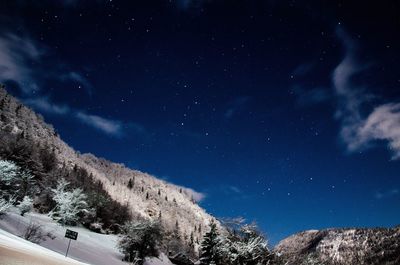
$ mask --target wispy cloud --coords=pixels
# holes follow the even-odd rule
[[[337,35],[342,42],[346,52],[344,58],[335,69],[333,73],[332,78],[335,93],[338,99],[338,107],[335,117],[340,120],[342,124],[340,135],[342,140],[346,144],[348,151],[353,152],[362,149],[369,148],[372,144],[378,140],[386,142],[388,148],[393,154],[392,159],[400,159],[400,103],[394,102],[388,102],[380,105],[374,106],[369,114],[362,113],[363,105],[367,104],[374,97],[370,94],[366,92],[364,88],[359,86],[353,82],[354,77],[358,74],[362,73],[366,68],[360,65],[355,58],[356,50],[356,45],[352,39],[342,30],[338,28]]]
[[[205,2],[209,2],[212,0],[175,0],[175,2],[178,8],[185,10],[187,10],[191,8],[198,8],[202,7],[202,6]]]
[[[244,195],[244,193],[242,189],[237,186],[233,185],[221,185],[219,188],[218,186],[219,192],[225,193],[224,194],[233,196],[240,195]]]
[[[144,127],[136,123],[125,123],[118,120],[114,120],[95,115],[70,106],[66,104],[61,104],[53,102],[51,98],[45,95],[41,89],[43,80],[47,79],[56,80],[63,82],[78,82],[90,95],[92,92],[92,85],[86,77],[77,71],[58,69],[44,70],[43,61],[47,53],[47,49],[25,35],[21,36],[11,33],[0,34],[0,81],[5,83],[10,82],[17,85],[23,96],[22,101],[28,105],[40,111],[57,115],[68,115],[85,124],[110,136],[122,136],[125,129],[140,133],[145,132]]]
[[[390,189],[392,190],[388,190],[383,192],[376,192],[374,195],[375,198],[378,199],[383,199],[388,198],[399,195],[399,190],[397,189]]]
[[[89,114],[80,111],[76,113],[76,118],[86,124],[107,134],[117,136],[121,136],[123,130],[123,126],[122,122],[115,120],[108,119],[95,115]]]
[[[66,114],[70,112],[70,108],[66,105],[58,105],[54,103],[52,103],[50,99],[47,97],[36,97],[38,98],[33,98],[25,100],[24,99],[24,103],[34,108],[48,113],[62,115]]]
[[[96,115],[88,113],[78,109],[76,109],[64,104],[63,105],[52,102],[49,97],[42,96],[40,97],[25,99],[24,103],[38,110],[55,115],[68,115],[85,124],[108,135],[120,137],[124,134],[125,130],[133,131],[137,133],[141,133],[145,132],[145,128],[139,124],[135,123],[125,123],[121,121],[106,118]]]
[[[72,83],[79,83],[87,92],[91,96],[93,88],[91,83],[83,74],[78,71],[69,69],[68,66],[61,68],[57,67],[49,69],[45,64],[48,58],[49,53],[49,49],[35,41],[26,34],[15,34],[11,32],[0,34],[0,82],[15,84],[25,97],[30,97],[42,92],[41,88],[45,80],[53,80]]]
[[[38,64],[44,51],[38,48],[34,41],[26,36],[22,37],[11,33],[8,33],[0,35],[0,82],[12,82],[16,83],[23,93],[28,94],[39,90],[39,85],[37,81],[34,77],[34,73],[32,69],[32,65]]]
[[[85,76],[78,72],[74,71],[71,71],[67,73],[62,75],[61,75],[60,79],[63,81],[67,82],[71,81],[74,82],[79,83],[83,90],[84,89],[91,97],[93,93],[93,90],[92,92],[93,87],[91,83]]]
[[[183,193],[187,195],[188,197],[193,198],[194,201],[199,202],[203,201],[207,196],[207,194],[203,192],[199,192],[187,187],[174,184],[174,186],[178,189],[182,189]],[[173,182],[169,179],[171,179],[171,177],[167,175],[162,175],[164,176],[157,176],[158,179],[161,179],[167,182]],[[138,168],[137,166],[133,165],[132,168]]]
[[[239,188],[235,186],[228,186],[228,189],[233,192],[238,194],[242,193],[242,190]]]
[[[197,202],[200,202],[206,198],[206,194],[201,192],[198,192],[190,188],[184,187],[182,187],[182,188],[187,195]]]
[[[214,188],[214,192],[219,193],[217,194],[222,194],[231,198],[234,200],[245,200],[249,198],[255,194],[250,194],[244,190],[243,189],[243,188],[233,184],[224,184],[226,185],[221,185]]]
[[[299,65],[293,70],[292,75],[293,76],[295,77],[299,76],[303,76],[311,72],[313,69],[315,65],[314,63],[304,63]]]
[[[229,101],[228,107],[225,112],[224,115],[224,116],[226,119],[230,119],[234,117],[234,115],[240,111],[251,99],[249,96],[241,96],[243,97],[238,97],[236,98],[230,102]]]
[[[325,102],[330,99],[331,96],[327,89],[323,88],[319,88],[305,89],[298,85],[294,86],[293,90],[297,97],[297,101],[298,105],[303,106],[308,106]]]
[[[400,103],[388,103],[383,105],[376,107],[372,112],[356,129],[355,136],[349,137],[349,146],[352,151],[363,147],[368,147],[371,142],[375,140],[381,140],[386,141],[388,147],[392,154],[392,159],[400,159]]]

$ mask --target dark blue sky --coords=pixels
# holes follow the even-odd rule
[[[243,216],[249,220],[256,220],[274,243],[286,236],[299,230],[332,227],[371,226],[391,226],[399,224],[400,216],[400,97],[399,4],[394,1],[373,4],[348,1],[174,1],[39,1],[20,1],[0,2],[0,80],[8,85],[8,90],[44,115],[66,142],[81,152],[88,152],[155,175],[177,184],[188,186],[207,195],[200,204],[217,217]]]

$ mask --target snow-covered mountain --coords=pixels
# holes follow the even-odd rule
[[[340,229],[310,230],[295,234],[281,241],[275,248],[278,254],[284,257],[289,261],[287,264],[334,264],[339,265],[358,264],[391,265],[400,264],[400,227],[387,229],[383,228],[359,229]]]
[[[0,88],[0,131],[22,136],[31,140],[33,145],[47,146],[54,150],[60,167],[65,166],[71,169],[75,166],[86,169],[88,173],[92,174],[95,180],[101,181],[105,190],[109,193],[112,198],[122,204],[128,204],[132,215],[152,219],[162,217],[163,226],[172,231],[175,227],[177,220],[179,223],[179,230],[184,239],[193,233],[195,241],[200,241],[203,233],[212,218],[209,214],[196,203],[196,198],[200,195],[191,189],[172,184],[145,173],[127,168],[122,164],[114,163],[90,154],[81,154],[66,144],[59,136],[53,127],[45,122],[43,117],[24,105],[19,100],[8,94],[4,88]]]

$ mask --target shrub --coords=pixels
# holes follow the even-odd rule
[[[143,264],[145,257],[153,256],[157,256],[158,252],[157,248],[161,242],[162,236],[162,229],[160,223],[156,221],[137,221],[135,222],[131,221],[122,226],[122,235],[120,240],[118,244],[119,249],[125,256],[125,260],[130,262],[134,262],[137,264]]]

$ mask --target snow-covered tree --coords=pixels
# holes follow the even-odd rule
[[[324,262],[320,261],[320,260],[316,254],[309,254],[305,256],[300,265],[325,265],[328,263]]]
[[[168,253],[174,255],[179,253],[183,253],[185,252],[184,247],[185,247],[183,243],[180,230],[180,226],[178,220],[177,221],[176,219],[175,224],[173,231],[170,233],[168,233]]]
[[[67,191],[66,189],[69,183],[63,179],[58,182],[57,188],[51,190],[54,194],[53,199],[56,203],[55,207],[49,214],[53,219],[60,223],[64,225],[75,225],[80,218],[79,214],[83,214],[88,212],[86,199],[87,197],[82,190],[78,188],[71,191]]]
[[[228,232],[227,236],[221,238],[220,250],[221,254],[224,258],[224,264],[241,265],[252,265],[267,264],[271,260],[272,256],[265,238],[258,230],[256,224],[243,224],[241,220],[240,223],[236,223],[234,228],[227,228]]]
[[[22,216],[26,213],[31,211],[33,203],[33,200],[28,196],[24,196],[23,200],[22,200],[18,206],[18,208],[20,212],[21,216]]]
[[[18,196],[19,198],[23,198],[28,195],[32,193],[35,183],[34,176],[27,170],[21,170],[19,173],[15,183],[16,187],[18,190]]]
[[[15,180],[19,170],[19,167],[14,163],[10,161],[6,160],[0,160],[0,185],[1,197],[6,198],[4,197],[9,197],[14,189],[13,185],[12,187],[12,182]]]
[[[22,169],[15,163],[11,161],[5,160],[0,160],[0,189],[2,197],[14,197],[14,196],[18,199],[22,199],[26,195],[28,195],[35,183],[33,175],[27,170]]]
[[[6,160],[0,160],[0,180],[2,184],[10,184],[13,179],[17,176],[19,169],[19,167],[13,162]]]
[[[121,251],[125,256],[125,260],[130,262],[134,262],[134,264],[143,264],[145,257],[153,256],[157,256],[157,247],[160,243],[162,238],[162,229],[160,223],[157,221],[131,221],[122,226],[122,235],[120,241],[118,242],[118,246]]]
[[[0,216],[6,214],[13,205],[15,202],[16,201],[12,198],[7,199],[3,198],[1,198],[0,201]]]
[[[208,265],[213,264],[218,265],[222,264],[221,261],[221,255],[220,250],[221,242],[218,230],[216,224],[214,220],[213,219],[210,223],[210,231],[205,234],[201,243],[200,264],[203,265]]]

